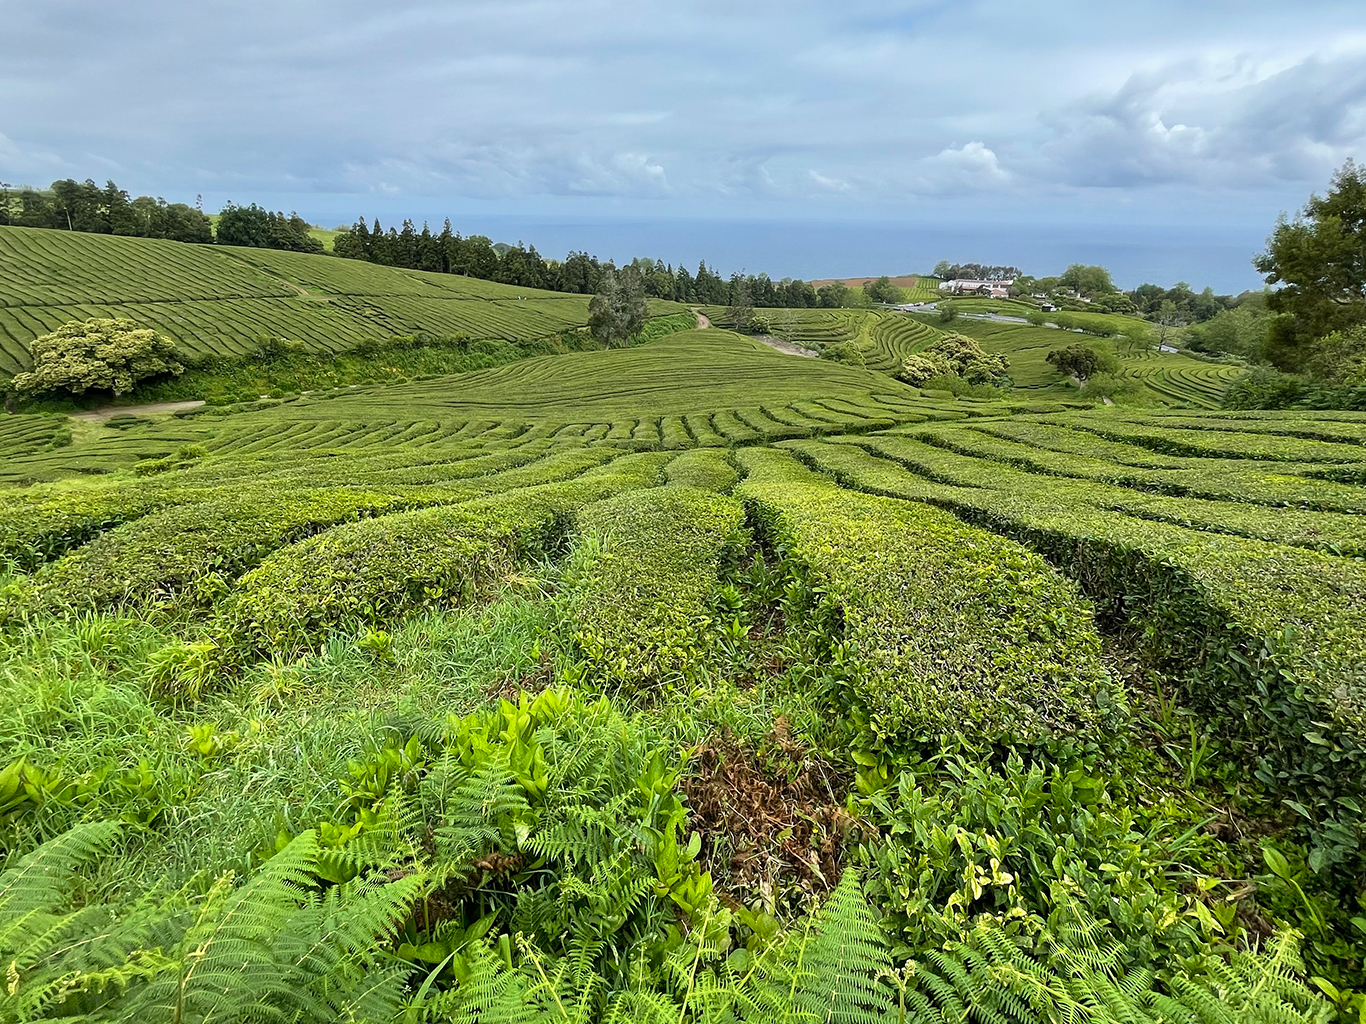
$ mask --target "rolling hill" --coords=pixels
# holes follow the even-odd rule
[[[12,374],[27,368],[29,342],[69,320],[100,316],[129,318],[169,335],[190,356],[250,354],[268,335],[299,342],[314,352],[337,352],[365,341],[418,332],[523,341],[586,325],[588,297],[521,288],[456,276],[396,269],[328,256],[0,226],[0,372]],[[679,304],[651,301],[655,316],[685,310]]]

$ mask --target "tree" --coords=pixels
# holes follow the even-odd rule
[[[946,300],[939,302],[937,307],[938,311],[939,319],[942,323],[951,323],[957,319],[958,311],[956,304]]]
[[[1171,299],[1167,299],[1162,302],[1154,320],[1158,327],[1158,346],[1163,346],[1173,339],[1178,332],[1189,323],[1189,318]]]
[[[988,384],[999,387],[1009,386],[1011,382],[1007,374],[1008,360],[1003,354],[987,352],[972,338],[956,333],[945,333],[924,351],[908,357],[897,374],[899,378],[915,386],[921,386],[937,377],[958,377],[970,384]]]
[[[640,332],[648,317],[647,301],[638,274],[629,268],[618,271],[608,268],[604,273],[599,290],[589,302],[589,326],[593,334],[608,347],[626,346],[631,338]]]
[[[1315,340],[1366,321],[1366,171],[1349,159],[1334,175],[1326,196],[1312,195],[1303,210],[1293,221],[1279,219],[1265,250],[1252,261],[1269,285],[1280,285],[1268,295],[1268,306],[1273,312],[1288,314],[1271,324],[1265,354],[1272,363],[1285,370],[1297,370],[1306,362]]]
[[[851,305],[850,290],[842,281],[834,281],[819,288],[817,293],[819,306],[825,308],[843,308]]]
[[[1073,264],[1059,277],[1059,283],[1085,297],[1094,297],[1111,293],[1116,290],[1109,271],[1102,266]]]
[[[271,241],[270,213],[253,203],[247,207],[239,207],[228,201],[220,212],[216,228],[216,239],[219,244],[269,249]]]
[[[737,274],[732,277],[731,284],[731,301],[728,311],[728,318],[737,330],[743,330],[747,328],[753,316],[753,305],[748,281],[741,274]]]
[[[891,283],[890,279],[887,275],[883,275],[874,282],[865,282],[863,289],[867,299],[871,302],[890,304],[900,303],[902,297],[901,289]]]
[[[137,381],[153,376],[182,373],[184,367],[175,359],[176,351],[173,341],[129,320],[92,318],[85,321],[71,321],[34,341],[31,348],[34,365],[33,372],[17,374],[10,384],[17,395],[33,395],[63,390],[79,395],[90,390],[111,391],[115,396],[132,391]]]
[[[1118,360],[1113,356],[1085,345],[1076,344],[1050,351],[1044,358],[1061,372],[1077,378],[1083,384],[1089,379],[1099,373],[1116,374],[1120,368]]]

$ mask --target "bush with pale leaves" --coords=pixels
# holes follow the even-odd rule
[[[175,358],[176,348],[172,341],[129,320],[94,318],[83,321],[72,321],[33,342],[31,349],[34,366],[32,372],[17,374],[10,385],[18,395],[34,395],[60,391],[82,394],[88,391],[108,391],[117,396],[131,391],[139,380],[165,374],[180,374],[185,367]]]

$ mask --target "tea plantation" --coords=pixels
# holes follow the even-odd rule
[[[682,332],[628,349],[550,355],[471,373],[214,408],[82,422],[46,414],[0,420],[0,960],[0,1020],[727,1021],[1360,1021],[1366,984],[1366,413],[1212,413],[1207,375],[1155,356],[1144,383],[1185,408],[1082,408],[1051,393],[988,402],[920,392],[881,372],[937,337],[937,328],[898,313],[774,310],[773,332],[816,347],[854,342],[866,365],[788,356],[726,329]],[[517,336],[583,322],[583,300],[287,253],[196,250],[194,259],[100,262],[125,240],[0,229],[0,252],[72,262],[60,289],[5,272],[0,312],[12,367],[32,334],[73,313],[131,311],[193,345],[246,345],[259,324],[292,324],[316,346],[421,321]]]
[[[362,343],[418,332],[518,342],[549,336],[587,323],[588,297],[509,286],[460,276],[397,269],[326,256],[227,246],[199,246],[161,240],[7,227],[0,227],[0,372],[12,374],[29,366],[29,343],[66,322],[94,317],[127,318],[165,334],[188,356],[244,356],[258,350],[262,337],[276,337],[318,352],[338,352]],[[652,316],[684,311],[679,304],[651,301]]]

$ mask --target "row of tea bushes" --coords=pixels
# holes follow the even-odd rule
[[[844,674],[843,696],[864,720],[876,746],[893,748],[910,739],[958,730],[1033,739],[1057,727],[1098,722],[1121,701],[1100,663],[1100,641],[1091,607],[1074,584],[1021,545],[968,525],[949,513],[925,505],[844,490],[804,470],[789,453],[755,449],[738,456],[751,476],[736,489],[767,542],[813,594],[809,617],[821,633],[835,638],[831,668]]]
[[[989,458],[994,445],[988,437],[982,446],[986,451],[980,455],[973,431],[954,434],[932,432],[913,438],[849,439],[853,443],[916,472],[962,486],[987,488],[1122,511],[1132,516],[1168,522],[1212,532],[1232,534],[1347,555],[1366,554],[1366,530],[1361,516],[1343,513],[1272,507],[1252,502],[1205,499],[1148,492],[1103,482],[1035,474],[1008,463],[1003,465]],[[798,451],[804,447],[817,442],[797,442]]]
[[[573,510],[625,490],[657,485],[667,453],[628,454],[568,481],[521,488],[464,503],[387,516],[336,528],[277,552],[241,579],[223,611],[224,629],[232,639],[254,649],[277,653],[292,653],[324,629],[350,625],[386,626],[403,614],[425,606],[466,604],[490,594],[522,561],[551,552],[561,544]]]
[[[749,544],[740,503],[716,493],[672,481],[669,487],[627,493],[586,507],[576,515],[581,565],[574,565],[567,608],[572,642],[583,660],[586,678],[594,683],[635,689],[699,677],[714,666],[723,647],[715,633],[719,625],[712,612],[722,569],[735,563]]]
[[[1126,623],[1141,651],[1154,666],[1183,680],[1193,700],[1219,720],[1256,770],[1257,778],[1298,813],[1309,835],[1314,869],[1351,871],[1360,854],[1361,808],[1366,799],[1366,576],[1363,562],[1260,541],[1194,531],[1040,494],[940,484],[845,444],[807,445],[801,453],[854,488],[931,502],[1034,548],[1080,582],[1105,616]]]

